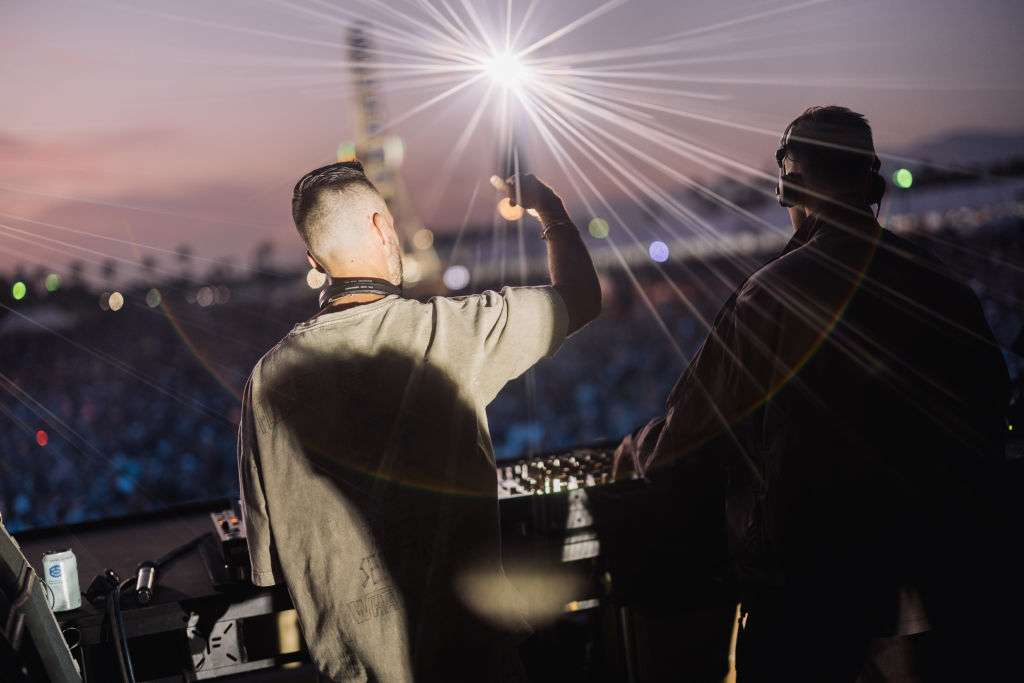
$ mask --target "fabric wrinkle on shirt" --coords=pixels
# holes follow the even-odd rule
[[[325,314],[298,325],[256,365],[247,386],[239,442],[239,466],[254,584],[286,584],[312,657],[323,674],[337,681],[457,680],[471,672],[473,680],[498,680],[503,661],[529,630],[522,615],[522,599],[506,580],[501,566],[497,498],[497,477],[485,409],[504,384],[559,348],[568,328],[564,302],[552,287],[520,287],[456,298],[437,297],[425,303],[396,296]],[[464,594],[465,577],[485,578],[490,590],[484,597]],[[503,615],[498,622],[481,614]]]

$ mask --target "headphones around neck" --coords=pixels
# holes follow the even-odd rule
[[[319,294],[319,306],[321,310],[330,305],[335,301],[348,295],[368,293],[368,294],[393,295],[403,296],[403,290],[401,286],[379,278],[339,278],[330,282]]]
[[[783,162],[789,152],[791,132],[794,124],[792,122],[785,131],[775,155],[779,170],[779,179],[776,189],[776,196],[780,205],[787,208],[805,203],[807,196],[803,190],[804,182],[801,173],[783,173]],[[886,189],[886,182],[879,172],[881,162],[872,149],[872,158],[870,166],[871,183],[866,200],[867,205],[876,205],[880,208],[881,201]]]

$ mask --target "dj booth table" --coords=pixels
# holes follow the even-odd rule
[[[131,589],[122,595],[125,628],[137,682],[174,683],[215,679],[254,681],[315,681],[316,675],[301,638],[292,604],[284,586],[262,589],[245,580],[218,589],[203,555],[216,556],[216,538],[210,514],[231,508],[231,499],[223,499],[124,518],[100,520],[67,527],[26,531],[15,534],[22,551],[39,574],[45,552],[69,547],[76,555],[81,591],[85,592],[94,578],[111,568],[123,579],[133,576],[140,562],[151,561],[203,536],[201,545],[178,556],[159,571],[151,602],[139,606]],[[553,495],[525,496],[501,500],[503,543],[507,563],[554,572],[553,578],[564,580],[571,576],[576,587],[562,619],[546,620],[530,643],[533,679],[538,683],[567,680],[628,681],[620,645],[623,614],[603,601],[598,556],[599,552],[581,490]],[[121,681],[105,605],[94,606],[84,599],[81,608],[55,614],[87,681]]]
[[[503,559],[511,581],[527,600],[552,580],[571,586],[553,611],[534,622],[535,634],[519,649],[533,683],[552,683],[569,680],[596,683],[677,678],[718,683],[726,671],[736,603],[718,599],[641,614],[619,596],[634,559],[652,552],[650,547],[638,547],[631,540],[642,527],[658,529],[660,520],[623,517],[626,499],[643,493],[640,481],[608,482],[610,451],[576,450],[500,463],[498,475]],[[232,508],[230,498],[122,518],[15,534],[24,554],[39,573],[45,552],[69,547],[76,554],[82,591],[108,567],[124,578],[134,575],[139,562],[152,561],[203,536],[203,543],[173,559],[160,570],[151,603],[138,606],[133,591],[122,597],[125,627],[137,681],[155,683],[208,680],[315,682],[316,673],[303,644],[289,596],[283,586],[260,590],[247,581],[226,582],[214,570],[220,547],[211,515]],[[56,615],[89,681],[113,682],[121,679],[104,609],[84,602],[81,608]],[[675,592],[675,580],[640,575],[631,580],[650,587],[656,601]],[[672,556],[663,564],[671,576],[684,565]],[[704,585],[696,585],[689,593],[714,594]],[[652,546],[671,546],[671,542],[655,541]]]
[[[155,560],[176,548],[203,536],[201,544],[167,563],[159,572],[152,600],[145,606],[136,603],[133,589],[122,596],[125,628],[137,680],[164,683],[217,679],[246,672],[274,669],[278,672],[272,677],[245,676],[245,680],[315,681],[315,673],[302,644],[289,596],[283,586],[261,590],[244,581],[218,589],[199,547],[205,544],[215,558],[218,549],[211,513],[231,508],[231,500],[225,499],[120,519],[98,521],[56,529],[41,529],[15,534],[25,556],[41,576],[44,552],[70,547],[77,559],[80,585],[83,591],[107,568],[115,570],[122,579],[133,576],[139,562]],[[121,679],[102,603],[97,607],[84,600],[80,609],[57,613],[57,619],[85,673],[85,680],[107,682]]]

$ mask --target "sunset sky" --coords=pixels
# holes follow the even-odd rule
[[[147,253],[164,269],[174,270],[174,250],[183,245],[211,260],[247,264],[258,241],[273,240],[283,262],[300,262],[302,251],[289,216],[290,187],[306,170],[333,161],[338,144],[354,138],[356,109],[344,40],[347,25],[360,18],[374,27],[385,115],[406,145],[402,175],[420,219],[435,230],[455,229],[466,217],[486,225],[493,219],[494,198],[485,181],[496,168],[500,106],[485,107],[475,133],[458,156],[451,152],[487,91],[485,78],[415,113],[408,113],[469,75],[417,72],[416,64],[436,65],[451,59],[432,47],[446,31],[422,0],[261,2],[186,0],[171,2],[6,1],[0,4],[0,272],[62,267],[75,258],[94,271],[106,257],[118,258],[123,273]],[[779,131],[809,104],[842,103],[869,116],[880,153],[903,151],[919,140],[956,130],[1023,131],[1024,4],[1016,0],[885,0],[829,1],[743,0],[738,2],[646,0],[624,2],[511,0],[511,12],[501,0],[451,0],[469,34],[484,34],[500,45],[507,25],[521,33],[515,47],[525,47],[597,9],[593,17],[536,49],[529,57],[576,72],[597,62],[609,74],[621,64],[635,75],[615,79],[637,90],[603,86],[595,76],[587,91],[622,113],[634,109],[683,140],[759,171],[770,172]],[[707,181],[721,171],[680,157],[641,133],[615,130],[594,106],[593,121],[652,159]],[[576,206],[564,172],[524,115],[521,148],[530,170],[553,183]],[[603,194],[622,192],[579,155],[571,153]],[[481,50],[458,36],[441,45],[464,44],[463,59]],[[652,170],[657,183],[671,189],[672,179]]]

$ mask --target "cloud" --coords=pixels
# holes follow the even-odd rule
[[[123,187],[125,183],[137,184],[145,177],[137,172],[138,161],[148,157],[154,149],[172,147],[176,142],[176,134],[171,128],[142,128],[113,133],[104,133],[36,139],[0,131],[0,184],[25,188],[62,187],[67,190],[69,185],[80,190],[102,191],[104,187]]]
[[[253,252],[259,243],[269,241],[281,250],[294,246],[297,264],[303,250],[291,224],[288,189],[257,194],[251,184],[221,184],[181,186],[173,192],[136,192],[98,198],[65,199],[36,196],[32,214],[7,209],[12,192],[0,191],[2,211],[18,217],[0,216],[0,223],[10,228],[0,228],[5,243],[16,248],[16,253],[0,252],[0,270],[12,271],[19,263],[42,264],[57,268],[77,260],[86,263],[86,271],[97,271],[103,260],[112,259],[118,263],[119,274],[133,278],[142,272],[132,264],[140,264],[145,257],[153,258],[164,275],[180,272],[180,264],[175,252],[185,245],[196,256],[191,265],[195,275],[203,275],[219,265],[246,268],[251,265]]]

